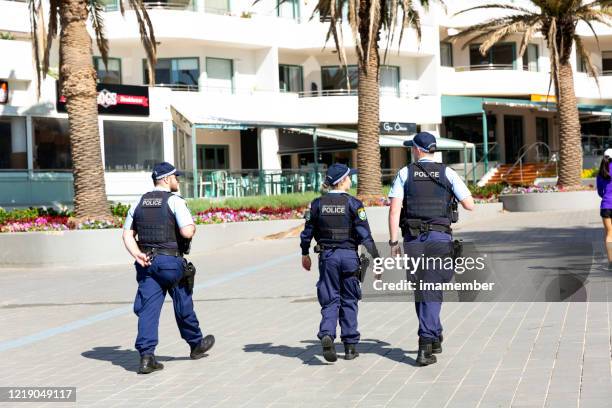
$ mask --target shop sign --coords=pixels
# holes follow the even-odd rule
[[[531,94],[531,102],[548,102],[555,103],[557,100],[555,95],[547,95],[535,94]]]
[[[382,134],[407,135],[416,134],[416,123],[394,122],[381,122],[379,125],[379,132]]]
[[[98,94],[97,98],[98,110],[99,114],[123,115],[134,116],[149,116],[150,113],[149,108],[149,89],[145,86],[136,86],[98,83],[97,88]],[[58,86],[57,112],[66,112],[66,99],[63,95],[59,95],[59,88]]]

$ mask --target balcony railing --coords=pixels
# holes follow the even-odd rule
[[[169,88],[176,91],[186,91],[195,92],[199,91],[199,87],[198,85],[178,84],[172,84],[156,83],[154,87]]]
[[[481,65],[459,66],[454,68],[456,72],[472,71],[491,70],[513,70],[517,68],[512,64],[485,64]]]
[[[145,8],[153,10],[157,9],[168,10],[191,11],[195,11],[196,9],[194,1],[190,0],[176,0],[166,1],[162,0],[154,1],[150,1],[144,0]],[[121,10],[119,4],[117,0],[109,0],[105,7],[105,11],[109,12]]]
[[[358,96],[358,90],[356,89],[346,90],[348,89],[334,89],[332,90],[308,91],[296,92],[300,98],[316,97],[339,96]],[[384,89],[379,89],[379,96],[384,97],[392,97],[410,99],[417,99],[423,96],[430,96],[424,93],[416,94],[417,93],[396,90]]]

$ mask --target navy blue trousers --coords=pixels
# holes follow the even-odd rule
[[[182,258],[163,255],[156,255],[151,266],[143,268],[136,263],[138,289],[134,304],[134,312],[138,317],[138,333],[135,345],[141,356],[149,354],[153,354],[158,343],[158,329],[160,315],[164,300],[167,292],[172,297],[176,321],[182,338],[191,346],[197,345],[203,337],[199,327],[199,323],[194,310],[192,296],[185,288],[175,284],[182,278],[183,270]]]
[[[415,309],[419,323],[418,335],[424,342],[432,342],[438,339],[442,333],[443,329],[440,318],[443,296],[443,292],[439,290],[427,290],[423,291],[419,290],[418,285],[415,294]],[[451,235],[442,232],[432,231],[428,233],[421,234],[417,237],[408,235],[404,237],[404,253],[411,257],[450,257],[450,252],[452,240]],[[452,277],[452,269],[437,268],[438,264],[435,268],[420,268],[413,277],[413,280],[431,283],[436,283],[449,282]]]
[[[359,269],[359,258],[355,250],[337,248],[324,250],[319,256],[319,270],[320,276],[317,285],[317,294],[321,309],[322,318],[318,335],[319,340],[326,335],[336,338],[336,328],[339,320],[341,331],[341,341],[347,344],[355,344],[359,342],[360,336],[357,319],[358,311],[358,302],[361,298],[361,291],[359,279],[353,274]]]

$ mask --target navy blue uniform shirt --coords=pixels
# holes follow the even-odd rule
[[[374,241],[372,237],[364,206],[362,202],[356,198],[349,195],[349,201],[348,205],[353,223],[353,227],[356,233],[357,245],[363,244],[371,255],[376,252]],[[311,242],[313,238],[318,239],[317,228],[317,224],[320,211],[320,199],[318,198],[311,202],[309,212],[305,217],[306,219],[305,227],[300,236],[301,242],[302,255],[308,255]],[[331,190],[328,194],[348,194],[339,190]]]

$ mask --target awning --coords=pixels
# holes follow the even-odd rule
[[[358,137],[356,130],[343,130],[327,128],[317,128],[316,131],[317,136],[339,140],[344,142],[357,143]],[[465,148],[470,149],[474,148],[474,144],[467,142],[445,138],[436,137],[437,145],[437,150],[459,150],[463,151]],[[411,140],[415,135],[405,136],[401,136],[379,135],[379,143],[381,147],[403,147],[403,142],[407,140]],[[312,129],[305,129],[291,128],[288,130],[305,133],[310,135],[314,134]]]
[[[480,115],[483,111],[485,105],[517,107],[518,108],[533,108],[544,111],[556,111],[556,103],[547,102],[535,102],[526,99],[464,96],[442,95],[442,104],[441,108],[443,117],[470,115]],[[612,105],[578,104],[578,108],[581,113],[599,112],[608,113],[612,113]]]

